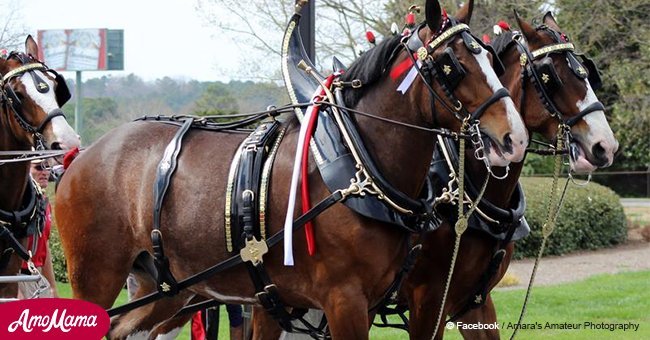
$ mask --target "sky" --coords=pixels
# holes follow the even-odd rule
[[[83,79],[99,77],[109,74],[119,76],[133,73],[148,81],[167,76],[177,79],[207,81],[228,81],[237,65],[237,53],[224,53],[224,51],[237,51],[237,47],[215,28],[209,28],[195,8],[197,0],[25,0],[20,3],[23,24],[35,38],[37,30],[50,29],[70,29],[93,28],[124,29],[125,65],[124,71],[105,72],[101,71],[83,71]],[[74,77],[72,72],[65,72],[65,77]]]

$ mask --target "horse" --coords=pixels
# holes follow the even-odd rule
[[[499,79],[509,89],[529,131],[541,134],[549,141],[555,142],[559,124],[567,124],[570,128],[569,156],[571,169],[577,172],[588,172],[611,165],[618,145],[604,114],[604,107],[599,103],[592,87],[600,86],[597,70],[587,58],[578,63],[571,44],[549,11],[543,18],[543,24],[535,27],[520,18],[515,11],[515,17],[522,34],[518,36],[506,31],[492,42],[507,69]],[[498,231],[491,235],[471,226],[463,236],[443,315],[467,324],[492,324],[497,322],[494,304],[489,293],[505,274],[514,250],[514,241],[511,232],[522,225],[516,211],[522,202],[518,181],[524,162],[512,162],[507,178],[490,181],[483,199],[493,207],[479,206],[489,218],[477,217],[485,222],[492,218],[497,223],[483,222]],[[439,228],[422,236],[422,252],[404,284],[402,292],[407,298],[410,312],[409,331],[411,339],[429,339],[438,327],[437,339],[443,336],[445,320],[441,319],[438,325],[435,321],[440,307],[454,243],[453,217],[448,216]],[[473,182],[481,184],[487,175],[483,165],[471,156],[471,150],[465,155],[468,174]],[[499,329],[471,330],[460,328],[463,337],[474,339],[499,339]]]
[[[0,126],[0,150],[4,152],[22,152],[29,153],[34,148],[63,149],[79,147],[78,136],[66,121],[61,107],[70,97],[65,80],[53,70],[37,59],[38,47],[34,39],[29,35],[25,42],[25,52],[14,51],[0,57],[0,85],[1,89]],[[35,233],[39,223],[35,213],[38,209],[41,196],[33,185],[29,175],[29,158],[25,161],[4,158],[0,160],[0,223],[1,232],[0,247],[2,254],[0,258],[0,276],[18,275],[22,260],[27,261],[30,257],[25,249],[28,235]],[[0,285],[0,296],[7,299],[16,298],[17,284],[4,281]]]
[[[151,259],[154,249],[149,235],[165,235],[164,254],[172,275],[182,280],[232,255],[223,244],[225,205],[230,161],[245,137],[235,132],[216,132],[189,128],[177,160],[174,175],[160,210],[160,229],[152,233],[154,203],[152,197],[157,172],[162,170],[161,157],[173,136],[180,132],[178,126],[144,120],[126,124],[109,132],[79,155],[66,171],[58,187],[55,211],[74,297],[95,303],[105,308],[111,307],[133,266]],[[414,56],[401,48],[401,37],[390,39],[360,57],[341,78],[340,84],[361,83],[361,88],[345,87],[345,104],[356,112],[372,112],[372,116],[354,116],[354,126],[366,148],[360,153],[371,155],[383,179],[375,173],[371,180],[381,182],[384,195],[380,203],[390,207],[414,200],[424,183],[433,148],[430,130],[412,128],[438,126],[459,132],[467,118],[480,121],[479,129],[494,147],[486,154],[493,164],[504,166],[523,158],[528,136],[511,99],[505,95],[490,62],[491,56],[483,47],[474,45],[465,23],[472,6],[471,1],[460,10],[457,19],[443,17],[438,1],[430,0],[426,3],[427,24],[415,34],[427,44],[418,55],[432,73],[438,59],[453,58],[466,72],[453,88],[445,85],[441,76],[432,76],[433,81],[416,78],[404,94],[396,91],[396,83],[404,80],[404,73],[394,80],[385,71]],[[283,266],[283,249],[271,247],[263,258],[263,264],[283,303],[298,308],[316,307],[325,310],[333,339],[368,339],[368,308],[379,300],[392,281],[407,253],[408,233],[392,224],[359,214],[343,205],[334,205],[312,219],[317,254],[307,257],[306,242],[295,238],[295,266]],[[248,267],[237,265],[183,290],[173,298],[163,299],[112,318],[108,338],[124,338],[130,335],[148,335],[157,323],[170,317],[196,295],[228,303],[255,304],[260,293],[247,276]],[[290,190],[289,185],[300,126],[294,117],[280,124],[285,131],[273,163],[264,220],[271,234],[281,231]],[[315,161],[311,157],[308,164],[309,198],[317,201],[331,193],[320,177]],[[138,271],[141,281],[148,282],[135,295],[141,296],[155,287],[145,271]],[[400,122],[397,126],[376,120],[373,116]],[[394,188],[387,194],[385,182]]]

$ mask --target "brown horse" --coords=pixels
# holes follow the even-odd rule
[[[495,46],[506,67],[506,71],[500,79],[510,91],[529,131],[540,133],[554,143],[560,121],[574,123],[571,127],[571,168],[577,171],[591,171],[611,164],[618,145],[605,118],[602,106],[593,105],[598,102],[592,89],[595,69],[588,70],[593,73],[588,77],[580,76],[579,67],[591,68],[586,60],[583,66],[569,61],[574,51],[561,47],[569,42],[556,23],[552,15],[548,12],[544,17],[544,24],[535,28],[518,17],[516,18],[525,40],[520,46],[512,41],[512,33],[508,32],[495,40]],[[485,286],[488,293],[500,280],[506,271],[514,249],[514,242],[503,242],[481,231],[469,228],[462,238],[456,266],[443,316],[460,314],[458,321],[465,323],[478,323],[491,324],[497,321],[493,301],[488,294],[484,304],[477,308],[467,308],[481,290],[481,278],[488,270],[489,264],[497,249],[504,246],[506,252],[503,260]],[[444,328],[444,317],[439,325],[435,324],[450,263],[454,241],[453,223],[447,222],[434,231],[425,233],[422,240],[422,253],[403,287],[403,293],[408,296],[410,315],[409,333],[412,339],[429,339],[438,326],[437,338],[442,338]],[[511,163],[509,176],[503,180],[492,180],[488,185],[484,199],[503,210],[512,208],[511,200],[516,191],[519,176],[524,162]],[[542,83],[549,70],[544,63],[551,63],[563,86],[555,88],[536,86],[534,77],[531,73],[522,79],[526,67],[537,70]],[[473,159],[468,151],[466,156],[469,174],[475,183],[482,183],[486,175],[485,166]],[[499,330],[467,330],[460,328],[463,337],[471,339],[499,339]],[[562,115],[556,116],[551,115],[553,108],[542,101],[540,91],[546,91],[554,106]],[[527,55],[522,49],[529,49],[527,67],[520,64],[522,54]],[[537,54],[545,48],[550,52]],[[507,221],[502,221],[502,226],[507,226]]]
[[[60,108],[70,97],[64,79],[37,60],[38,48],[33,38],[28,36],[25,43],[26,53],[12,52],[0,58],[0,82],[2,101],[0,111],[0,151],[29,151],[36,147],[43,147],[57,149],[75,147],[79,146],[79,141],[75,132],[67,123]],[[32,224],[32,214],[35,208],[35,192],[30,185],[29,162],[15,162],[4,158],[0,160],[0,226],[2,233],[0,248],[2,255],[0,259],[0,275],[17,275],[22,261],[20,247],[25,245],[27,233],[33,233]],[[0,284],[0,296],[4,298],[16,297],[16,284]]]
[[[163,151],[178,129],[175,125],[139,121],[127,124],[110,132],[81,154],[68,169],[57,190],[56,218],[68,264],[68,272],[75,298],[87,300],[108,308],[113,304],[136,260],[152,252],[151,240],[154,178]],[[341,205],[335,205],[312,220],[319,251],[313,256],[306,256],[306,245],[300,237],[295,240],[296,266],[282,266],[282,249],[272,247],[264,259],[264,265],[286,304],[295,307],[313,307],[325,310],[333,339],[366,339],[368,335],[368,308],[382,297],[405,257],[408,234],[392,225],[364,217]],[[464,113],[463,107],[479,117],[482,134],[489,136],[494,149],[488,155],[494,163],[503,165],[523,158],[527,137],[522,121],[508,97],[494,99],[501,86],[486,53],[473,54],[458,33],[435,42],[439,28],[451,30],[452,22],[443,20],[438,1],[427,1],[427,25],[417,33],[422,41],[436,43],[423,57],[427,62],[451,53],[468,72],[454,89],[447,94],[437,81],[426,83],[418,77],[404,95],[396,91],[397,85],[384,70],[384,65],[396,65],[412,55],[398,49],[399,37],[388,40],[376,48],[376,53],[366,53],[347,71],[343,81],[365,78],[362,89],[345,89],[361,93],[355,102],[346,104],[361,111],[422,127],[433,126],[433,106],[438,125],[458,132],[462,122],[446,108],[455,106]],[[165,252],[172,272],[179,281],[231,256],[223,246],[225,193],[230,162],[243,138],[240,134],[191,129],[185,138],[175,174],[162,208],[161,228],[165,236]],[[355,117],[358,131],[381,172],[393,187],[411,197],[416,197],[424,182],[433,149],[433,141],[429,132],[391,125],[369,118]],[[256,304],[255,291],[244,266],[237,266],[194,285],[173,298],[164,299],[113,318],[109,336],[115,339],[137,334],[146,335],[159,322],[170,317],[194,296],[199,295],[228,303]],[[289,192],[289,183],[299,126],[294,118],[283,124],[287,129],[274,162],[266,218],[270,234],[281,230]],[[313,163],[309,163],[310,198],[316,202],[329,194]],[[472,7],[470,2],[458,15],[459,22],[465,22]],[[138,294],[144,294],[152,286],[142,288]],[[440,98],[432,104],[432,94]],[[397,48],[396,59],[389,58]],[[456,97],[452,103],[447,97]]]

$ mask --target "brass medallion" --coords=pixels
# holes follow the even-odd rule
[[[240,255],[243,261],[249,261],[255,266],[263,262],[263,255],[268,252],[268,246],[265,241],[259,241],[253,237],[251,240],[247,240],[244,248],[240,250]]]

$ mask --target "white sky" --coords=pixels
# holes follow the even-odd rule
[[[83,79],[98,77],[108,74],[123,75],[133,73],[148,81],[167,76],[177,79],[194,79],[202,81],[228,81],[237,63],[237,53],[224,53],[224,51],[237,51],[235,45],[225,37],[219,38],[216,28],[208,28],[196,10],[194,0],[25,0],[19,2],[24,25],[35,38],[37,30],[50,29],[69,29],[92,28],[124,29],[125,48],[124,71],[114,72],[83,72]],[[74,76],[70,72],[66,77]]]

